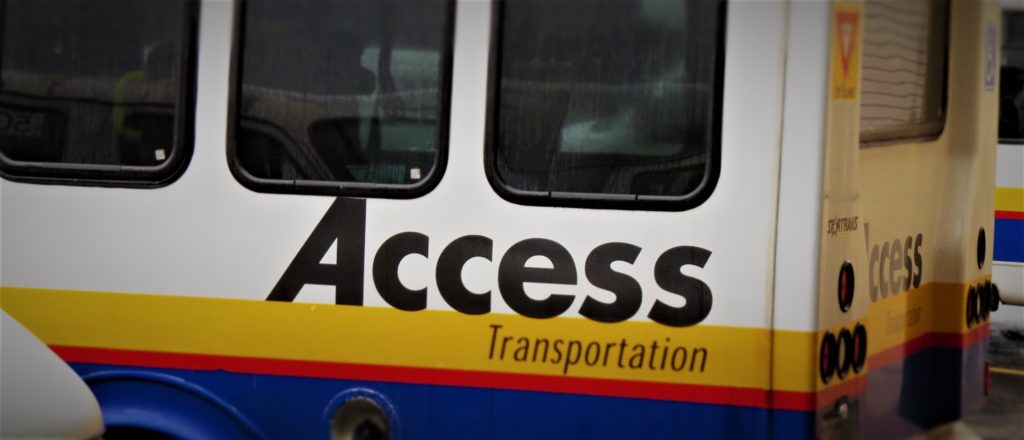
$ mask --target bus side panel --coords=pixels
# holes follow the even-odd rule
[[[122,393],[137,385],[126,380],[114,385],[109,375],[133,376],[141,373],[169,375],[218,396],[239,412],[258,422],[259,428],[251,431],[251,438],[321,438],[329,426],[330,409],[322,405],[346,390],[371,389],[385,396],[397,416],[390,421],[399,438],[482,438],[505,439],[540,438],[672,438],[682,436],[713,439],[752,438],[771,438],[764,428],[771,413],[775,432],[787,439],[802,431],[810,419],[807,413],[791,411],[771,412],[754,408],[594,396],[494,389],[389,383],[236,373],[224,371],[187,371],[156,368],[121,367],[114,368],[90,364],[73,364],[74,368],[89,381],[105,409],[121,408]],[[147,402],[158,412],[166,413],[169,408],[152,398]],[[224,426],[202,426],[193,428],[200,432],[225,431]],[[93,379],[100,374],[108,376],[106,384]],[[137,402],[132,402],[132,409],[143,410]]]
[[[772,402],[772,264],[782,105],[785,5],[777,2],[733,2],[729,4],[722,99],[721,168],[713,195],[701,205],[685,211],[612,210],[518,205],[502,198],[489,186],[484,170],[492,3],[467,0],[456,5],[448,169],[434,190],[416,199],[364,199],[253,192],[232,178],[224,145],[229,136],[233,38],[228,25],[240,4],[211,0],[202,4],[194,155],[188,169],[175,184],[152,190],[27,184],[3,181],[3,306],[77,367],[96,387],[117,386],[99,397],[110,408],[129,402],[145,409],[150,395],[129,392],[139,377],[186,391],[161,393],[174,403],[198,396],[257,437],[324,437],[328,418],[346,391],[372,393],[394,403],[401,432],[409,437],[552,436],[645,436],[681,436],[690,423],[697,434],[764,437],[774,433],[807,435],[810,384],[800,380],[783,407]],[[574,282],[528,284],[519,295],[541,302],[557,295],[570,305],[544,320],[515,313],[498,283],[501,262],[517,243],[539,242],[560,251],[559,264]],[[615,294],[592,283],[585,266],[594,249],[606,243],[628,244],[642,250],[633,262],[615,261],[614,267],[643,288],[642,302],[632,315],[614,324],[586,318],[580,310],[587,297],[610,303]],[[648,316],[656,303],[685,308],[683,297],[656,280],[659,272],[692,282],[687,285],[714,298],[699,322],[683,327],[657,323]],[[483,236],[491,241],[490,255],[466,263],[467,270],[438,269],[440,256],[459,236]],[[490,300],[487,314],[458,313],[439,291],[438,278],[463,276],[467,287]],[[295,261],[316,274],[358,266],[362,276],[320,277],[308,277],[286,302],[272,293]],[[550,361],[517,348],[542,339],[575,341],[576,363]],[[386,258],[394,237],[424,239],[424,250],[397,261]],[[393,299],[415,288],[423,292],[427,305],[416,311],[398,310]],[[337,303],[340,284],[357,281],[358,305]],[[688,262],[658,264],[661,255],[672,250]],[[312,258],[296,258],[309,241],[323,253]],[[463,414],[471,416],[473,429],[453,432]],[[606,354],[601,363],[583,352],[592,345]],[[800,354],[807,356],[808,329],[800,329]],[[137,423],[163,412],[135,411]]]

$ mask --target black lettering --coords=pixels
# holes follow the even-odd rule
[[[633,347],[633,354],[630,358],[629,363],[629,367],[632,369],[638,369],[643,368],[643,360],[645,356],[645,352],[646,348],[641,344],[635,344]]]
[[[584,355],[584,360],[587,366],[592,366],[596,365],[600,358],[601,351],[601,347],[600,343],[596,342],[590,342],[587,346]],[[591,360],[591,353],[594,353],[593,360]]]
[[[879,290],[878,284],[877,282],[875,268],[879,261],[879,247],[876,245],[872,247],[869,260],[869,281],[870,287],[869,291],[872,302],[876,301],[878,296]]]
[[[660,301],[656,301],[648,315],[653,320],[662,324],[679,327],[693,325],[702,321],[710,312],[712,304],[712,298],[711,289],[701,281],[682,274],[680,269],[688,264],[703,268],[712,253],[704,248],[685,246],[680,246],[665,251],[656,262],[654,271],[656,283],[663,289],[683,297],[686,303],[683,307],[678,308],[672,307]]]
[[[465,287],[462,278],[462,270],[467,261],[476,257],[484,258],[490,261],[492,257],[492,239],[482,236],[472,235],[458,238],[449,244],[441,253],[438,259],[436,270],[437,286],[442,297],[451,307],[460,312],[472,315],[487,314],[490,310],[491,291],[479,294],[472,292]]]
[[[641,305],[643,294],[640,284],[630,276],[613,270],[610,265],[616,261],[622,261],[633,264],[641,251],[640,247],[625,243],[607,243],[597,247],[588,255],[585,265],[586,277],[594,286],[615,293],[616,299],[611,303],[604,303],[590,296],[586,297],[580,309],[580,314],[592,320],[603,322],[617,322],[625,320],[635,315]]]
[[[923,234],[917,234],[915,239],[914,252],[914,259],[917,269],[914,275],[913,284],[914,288],[918,288],[920,285],[922,276],[923,268],[923,260],[921,255],[920,250],[923,240]]]
[[[357,199],[337,198],[332,204],[300,249],[268,296],[267,300],[292,302],[303,286],[307,284],[335,286],[335,304],[356,305],[363,305],[363,272],[365,240],[365,200]],[[336,264],[320,264],[322,258],[336,240],[337,241]]]
[[[560,339],[556,339],[553,344],[553,348],[555,353],[555,355],[552,359],[551,363],[556,364],[560,363],[562,358],[562,352],[561,347],[564,343],[564,341]]]
[[[519,362],[527,360],[528,355],[529,351],[529,340],[524,337],[520,337],[517,341],[519,345],[516,349],[513,354],[513,360]]]
[[[618,367],[620,368],[624,368],[625,366],[623,363],[623,358],[627,343],[625,339],[622,339],[619,345],[620,349],[619,351],[618,362]]]
[[[499,265],[498,278],[499,290],[506,303],[515,311],[521,315],[533,318],[551,318],[564,313],[572,304],[574,297],[570,295],[552,293],[545,300],[535,300],[526,295],[523,284],[528,282],[567,285],[574,285],[578,280],[574,261],[568,251],[558,243],[550,240],[534,238],[521,241],[512,246],[503,257]],[[552,262],[552,268],[527,268],[525,264],[532,256],[543,256]]]
[[[880,291],[882,298],[887,298],[889,293],[889,284],[885,279],[886,261],[890,255],[890,242],[885,242],[881,249],[879,268],[878,275],[879,273],[879,281]]]
[[[911,259],[911,252],[910,254],[913,238],[907,235],[903,249],[903,255],[904,269],[906,272],[906,276],[903,280],[903,290],[905,291],[909,290],[912,283],[913,273],[913,263]]]
[[[703,354],[701,362],[700,372],[704,372],[707,358],[707,348],[698,348],[693,350],[692,349],[693,356],[691,357],[690,372],[694,371],[697,358],[698,354]]]
[[[493,359],[494,348],[497,336],[499,329],[503,327],[501,325],[491,324],[489,328],[492,328],[492,337],[491,341],[489,354],[488,358]]]
[[[652,341],[651,350],[651,356],[649,359],[649,369],[653,370],[655,369],[655,365],[654,364],[657,353],[658,346],[657,341]]]
[[[865,223],[863,228],[865,237],[866,251],[869,255],[869,267],[868,271],[869,287],[869,292],[872,303],[877,300],[878,292],[878,287],[875,278],[875,267],[878,260],[878,245],[871,246],[870,237],[870,223]]]
[[[666,338],[665,342],[667,343],[663,346],[661,363],[660,368],[660,370],[664,370],[666,366],[666,361],[668,358],[668,352],[667,354],[668,346],[669,342],[670,344],[670,339]]]
[[[532,362],[537,362],[538,353],[540,353],[541,345],[543,345],[543,356],[541,362],[547,362],[549,344],[549,340],[545,338],[538,338],[534,343],[534,350],[532,358]]]
[[[508,342],[514,339],[514,337],[510,336],[505,336],[507,337],[503,337],[503,341],[500,358],[502,360],[504,360],[505,356],[505,352]]]
[[[903,262],[903,247],[901,241],[898,239],[894,239],[890,248],[891,249],[889,271],[889,283],[891,292],[895,295],[901,291],[902,279],[898,276],[898,272],[902,269],[901,265]]]
[[[685,347],[678,347],[673,351],[672,356],[671,366],[674,371],[680,371],[684,369],[686,365],[686,361],[688,355]],[[681,359],[677,356],[681,353]],[[677,366],[677,360],[680,361]]]
[[[383,243],[376,253],[373,265],[373,279],[378,291],[386,302],[397,309],[408,311],[418,311],[426,308],[427,302],[427,291],[426,287],[416,290],[408,289],[401,284],[398,275],[398,266],[405,257],[412,254],[427,256],[429,240],[426,235],[414,232],[404,232],[391,237]]]
[[[563,374],[567,374],[570,365],[575,365],[579,362],[582,352],[582,346],[581,342],[576,340],[571,340],[568,344],[564,367],[563,370]],[[575,351],[573,350],[575,347]]]

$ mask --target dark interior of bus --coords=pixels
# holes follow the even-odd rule
[[[93,2],[70,2],[55,0],[8,1],[3,4],[0,68],[0,151],[6,165],[12,161],[44,166],[52,164],[75,164],[81,166],[130,166],[155,167],[167,161],[176,149],[176,114],[180,104],[182,49],[186,12],[181,3],[156,0],[101,0]]]
[[[499,55],[498,117],[494,130],[495,170],[505,184],[515,190],[545,193],[576,193],[636,196],[683,196],[695,190],[704,179],[715,138],[717,52],[720,13],[716,2],[624,1],[580,1],[550,2],[529,0],[502,3]]]

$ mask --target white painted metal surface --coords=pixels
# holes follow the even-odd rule
[[[577,295],[573,307],[561,316],[576,316],[586,292],[604,292],[588,284],[581,265],[592,248],[612,240],[635,244],[643,249],[636,263],[621,270],[639,280],[646,295],[636,320],[647,320],[646,313],[657,298],[679,307],[681,299],[658,288],[652,274],[655,259],[666,249],[683,245],[705,247],[713,253],[705,268],[687,267],[684,272],[707,283],[714,292],[714,305],[704,324],[771,328],[769,311],[781,120],[786,8],[781,2],[739,2],[730,7],[727,33],[721,175],[712,197],[699,207],[684,212],[666,212],[526,207],[503,200],[491,189],[484,174],[484,119],[487,113],[487,61],[491,45],[479,35],[490,35],[490,2],[460,2],[456,19],[449,160],[443,179],[431,193],[413,200],[367,199],[366,262],[383,241],[396,233],[414,231],[430,236],[429,257],[409,256],[400,268],[401,283],[410,288],[428,287],[428,309],[450,309],[439,295],[434,276],[437,255],[451,240],[471,233],[493,238],[495,260],[513,244],[527,238],[553,238],[567,248],[576,262],[580,281],[576,286],[558,286],[558,293]],[[201,18],[195,150],[189,167],[178,181],[160,189],[124,189],[28,184],[2,181],[3,229],[20,232],[4,236],[4,286],[196,296],[263,300],[334,199],[321,196],[262,194],[246,189],[230,175],[225,157],[229,85],[232,2],[204,2]],[[465,281],[472,289],[496,289],[496,262],[473,261]],[[297,301],[334,302],[327,289],[307,287]],[[365,305],[387,306],[375,289],[367,263]],[[491,307],[494,313],[513,313],[497,294]],[[529,294],[544,298],[552,288],[539,286]]]
[[[77,374],[48,348],[6,312],[0,310],[0,439],[97,439],[104,431],[102,416],[99,405],[90,390]]]
[[[821,211],[824,162],[825,122],[828,82],[831,6],[824,2],[800,2],[788,6],[788,50],[786,60],[786,88],[779,190],[778,225],[775,254],[776,276],[774,284],[775,298],[773,327],[780,329],[812,330],[817,327],[817,303],[808,300],[817,289],[818,283],[817,271],[809,269],[817,267],[820,253],[819,219]]]

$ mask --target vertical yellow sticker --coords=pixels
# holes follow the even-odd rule
[[[832,59],[832,98],[838,100],[851,100],[856,98],[860,71],[860,47],[862,23],[862,11],[860,5],[836,4],[834,11]]]

